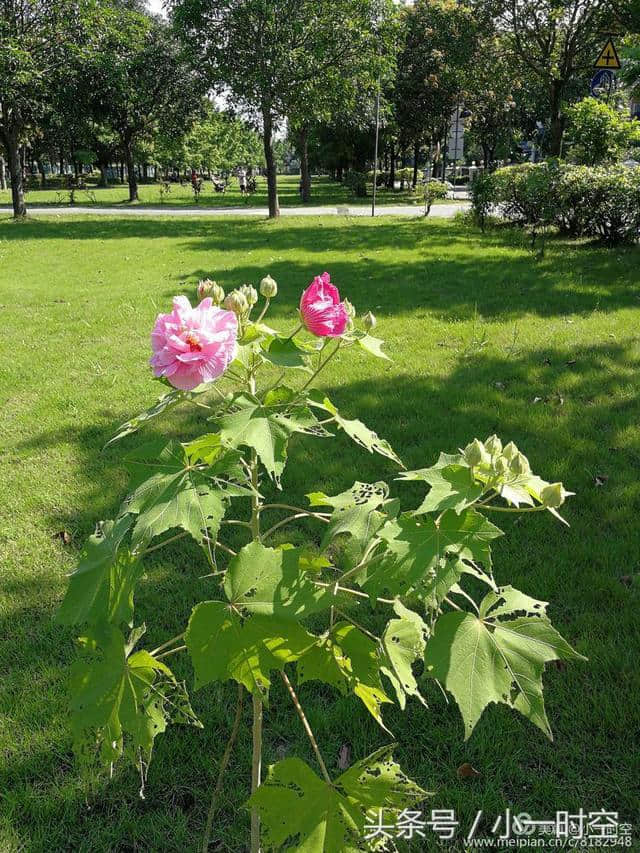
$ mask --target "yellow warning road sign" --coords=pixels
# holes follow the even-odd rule
[[[603,68],[613,70],[620,69],[621,65],[615,46],[611,38],[609,39],[599,55],[594,65],[597,68]]]

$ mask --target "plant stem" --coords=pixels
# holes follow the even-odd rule
[[[184,638],[184,632],[170,639],[149,653],[153,656],[170,646]]]
[[[238,683],[238,696],[235,716],[232,729],[223,755],[220,764],[216,784],[213,790],[204,833],[202,849],[203,853],[208,853],[208,851],[217,802],[222,786],[223,779],[238,733],[242,715],[244,687]]]
[[[186,532],[182,532],[166,539],[162,542],[147,549],[143,552],[141,556],[145,556],[152,552],[160,549],[169,543],[185,537],[190,534]]]
[[[186,650],[187,646],[185,645],[181,645],[164,652],[165,653],[155,655],[156,660],[159,660],[167,656],[169,656],[175,653]]]
[[[262,740],[262,720],[263,708],[262,699],[258,692],[252,693],[253,715],[253,725],[252,729],[253,743],[252,766],[252,794],[256,791],[261,782],[261,762]],[[260,853],[260,821],[259,814],[255,806],[251,812],[251,853]]]
[[[297,712],[302,722],[303,726],[312,746],[322,773],[327,783],[331,786],[332,782],[321,754],[315,737],[306,717],[293,687],[285,672],[281,671],[281,676],[289,692]]]
[[[263,319],[269,307],[271,299],[265,296],[265,303],[261,312],[255,322],[256,324],[260,323]]]
[[[288,517],[274,525],[262,534],[261,538],[264,539],[266,538],[278,529],[296,519],[310,517],[315,517],[324,522],[329,524],[328,519],[321,516],[316,516],[315,514],[304,512],[297,513]]]
[[[337,584],[323,582],[321,581],[312,581],[315,585],[326,588],[331,588],[338,592],[342,592],[369,600],[371,598],[367,593],[347,587],[343,587]],[[395,604],[395,600],[377,597],[376,602],[393,605]]]
[[[310,511],[303,508],[281,503],[264,504],[261,508],[261,512],[271,509],[282,509],[289,510],[293,512],[305,513],[314,516],[324,516],[328,517],[330,513],[319,513]]]
[[[516,513],[537,512],[545,510],[547,507],[540,505],[532,507],[502,507],[485,504],[481,507],[485,510],[504,512]]]
[[[328,355],[324,361],[320,363],[318,367],[308,380],[301,388],[297,395],[299,395],[309,386],[321,371],[327,364],[336,354],[340,348],[341,344],[340,338],[338,340],[337,345],[333,351]]]

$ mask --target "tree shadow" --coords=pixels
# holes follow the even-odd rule
[[[447,321],[474,317],[509,319],[531,314],[543,317],[636,307],[640,304],[639,248],[631,247],[608,250],[557,237],[549,241],[544,259],[536,259],[526,246],[526,237],[514,229],[498,229],[482,234],[474,227],[444,221],[395,219],[383,220],[314,218],[305,220],[270,221],[173,219],[38,221],[0,228],[4,240],[137,240],[142,244],[169,237],[183,242],[183,250],[207,254],[207,264],[174,278],[182,284],[195,285],[200,277],[211,276],[229,288],[248,281],[257,283],[268,270],[279,281],[281,296],[271,308],[274,318],[282,316],[290,303],[296,304],[302,286],[325,268],[357,307],[368,308],[383,316],[425,312]],[[295,257],[296,250],[304,250],[304,262]],[[268,251],[270,256],[266,266],[263,252]]]

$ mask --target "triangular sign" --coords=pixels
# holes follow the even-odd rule
[[[603,68],[613,70],[620,69],[621,65],[615,46],[611,38],[609,39],[599,55],[594,65],[597,68]]]

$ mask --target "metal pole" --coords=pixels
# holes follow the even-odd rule
[[[378,85],[376,97],[376,120],[375,143],[374,165],[373,172],[372,216],[373,218],[375,215],[376,200],[377,178],[378,152],[379,140],[379,122],[380,100],[381,79],[379,75],[378,80]]]

